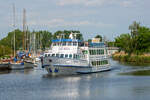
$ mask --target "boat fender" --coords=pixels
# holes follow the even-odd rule
[[[58,69],[55,68],[54,72],[56,72],[57,74],[58,70]]]
[[[49,68],[49,72],[52,72],[51,68]]]

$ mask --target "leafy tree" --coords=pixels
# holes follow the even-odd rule
[[[138,54],[136,55],[148,52],[150,52],[150,28],[144,27],[145,26],[140,26],[140,24],[136,22],[133,22],[133,24],[129,26],[129,28],[131,31],[131,33],[129,34],[121,34],[120,36],[115,39],[115,43],[119,48],[120,46],[120,50],[123,50],[130,55],[130,54],[134,53],[132,54]]]
[[[115,46],[115,42],[111,41],[112,42],[107,42],[108,47],[114,47]]]
[[[150,52],[150,29],[146,27],[140,27],[138,31],[140,33],[137,40],[138,42],[137,43],[138,47],[137,48],[138,52],[142,52],[140,53],[146,52]]]
[[[96,35],[95,38],[100,38],[100,41],[102,41],[102,36],[100,35]]]
[[[40,31],[42,35],[42,40],[41,38],[42,42],[42,48],[45,49],[46,47],[50,47],[51,42],[52,38],[52,34],[50,32],[46,31]]]
[[[115,39],[115,43],[117,47],[120,47],[120,50],[123,50],[127,53],[131,54],[132,53],[132,49],[130,49],[131,47],[131,42],[130,44],[131,38],[132,37],[128,34],[121,34],[120,36]]]
[[[91,43],[92,41],[92,39],[88,39],[88,42]]]

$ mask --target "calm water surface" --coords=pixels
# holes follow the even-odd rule
[[[60,76],[54,77],[47,75],[46,71],[40,68],[32,69],[30,70],[14,71],[2,73],[0,75],[0,100],[150,100],[150,74],[142,74],[146,72],[146,73],[150,73],[150,66],[140,66],[142,67],[137,66],[127,65],[121,64],[116,61],[111,60],[111,63],[113,70],[111,71],[99,73],[80,75],[64,76]]]

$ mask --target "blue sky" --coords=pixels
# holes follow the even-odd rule
[[[25,8],[26,9],[27,23],[29,30],[47,30],[53,32],[57,31],[58,30],[80,30],[83,34],[85,39],[91,38],[98,34],[99,34],[106,37],[107,39],[111,40],[122,33],[129,33],[128,26],[135,20],[139,22],[143,25],[149,27],[150,27],[150,15],[149,10],[150,8],[149,3],[150,5],[150,0],[0,0],[0,39],[6,36],[8,32],[12,31],[14,29],[12,26],[13,20],[13,13],[12,4],[15,4],[16,12],[16,28],[22,29],[22,22],[23,8]]]

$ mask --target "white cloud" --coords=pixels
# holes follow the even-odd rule
[[[63,19],[53,19],[51,20],[45,20],[33,21],[33,20],[29,22],[29,25],[35,25],[46,26],[54,28],[59,27],[71,27],[69,26],[74,27],[90,27],[88,26],[93,27],[99,27],[101,28],[104,27],[102,28],[107,27],[112,27],[116,26],[113,24],[109,24],[100,22],[96,21],[98,22],[85,20],[79,21],[67,21]]]
[[[51,19],[53,20],[48,20],[50,21],[44,20],[46,21],[42,20],[43,21],[40,20],[36,22],[34,21],[30,21],[29,24],[32,25],[38,25],[51,27],[55,28],[56,27],[71,27],[69,26],[74,27],[90,27],[88,26],[93,27],[113,27],[116,25],[110,24],[99,22],[97,20],[97,22],[85,20],[81,21],[67,21],[63,19]]]
[[[89,0],[84,4],[87,6],[96,6],[97,5],[102,6],[100,5],[106,4],[104,3],[108,0]],[[112,0],[110,0],[110,1],[111,1]]]
[[[133,5],[132,1],[130,0],[126,0],[128,1],[124,1],[119,4],[123,6],[125,7],[129,7]]]
[[[65,5],[69,5],[82,4],[88,0],[59,0],[58,3],[58,5],[64,6]]]
[[[107,2],[108,0],[60,0],[58,1],[58,5],[62,6],[67,5],[83,5],[88,6],[101,5]],[[109,0],[109,1],[113,1],[111,0]]]
[[[91,6],[95,6],[110,5],[118,5],[126,7],[130,6],[134,3],[132,2],[136,2],[137,0],[132,1],[134,0],[58,0],[57,4],[61,6],[70,5],[78,5]]]
[[[48,26],[51,27],[59,27],[62,26],[62,27],[66,26],[64,27],[69,26],[86,26],[90,24],[90,22],[88,21],[80,21],[76,22],[72,21],[73,22],[69,21],[65,21],[64,19],[52,19],[54,20],[50,20],[48,23]]]

